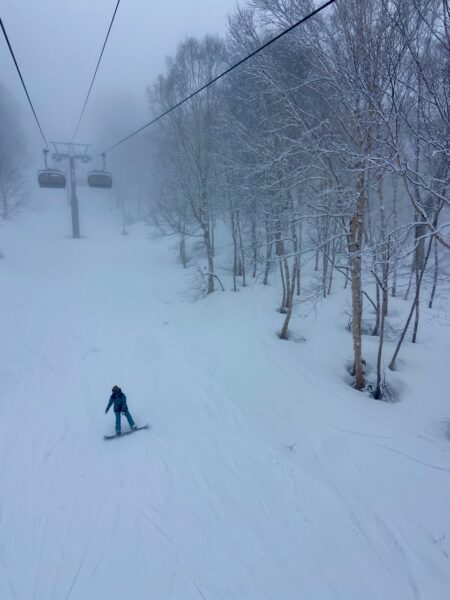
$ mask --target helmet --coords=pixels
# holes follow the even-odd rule
[[[113,394],[115,392],[121,391],[120,390],[120,388],[116,385],[114,385],[112,389]]]

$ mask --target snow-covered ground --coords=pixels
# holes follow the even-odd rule
[[[0,229],[0,247],[6,258],[0,262],[0,594],[1,600],[195,600],[447,600],[450,596],[450,442],[445,432],[449,409],[450,328],[437,319],[424,318],[418,345],[407,344],[401,354],[400,371],[391,376],[402,402],[387,405],[350,389],[344,380],[345,364],[352,354],[344,307],[348,292],[336,294],[318,307],[317,316],[293,319],[293,328],[307,340],[282,342],[275,335],[282,318],[275,310],[280,291],[255,284],[237,294],[227,291],[193,303],[189,295],[189,279],[169,251],[173,240],[150,241],[145,226],[132,227],[129,236],[120,236],[119,219],[108,206],[109,196],[98,193],[82,201],[82,241],[68,239],[69,213],[61,192],[47,192],[41,211],[27,213]],[[113,431],[113,414],[103,414],[113,383],[122,386],[137,424],[150,423],[153,429],[105,443],[102,436]],[[366,355],[373,358],[377,339],[364,339]],[[406,308],[400,300],[393,306],[398,315]]]

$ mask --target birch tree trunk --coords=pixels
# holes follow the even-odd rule
[[[365,381],[362,356],[362,288],[361,284],[362,260],[362,248],[364,225],[364,180],[363,165],[360,165],[356,177],[356,182],[357,198],[355,210],[351,220],[349,234],[350,245],[349,249],[351,264],[351,282],[352,304],[352,329],[354,360],[355,389],[362,390],[365,385]]]

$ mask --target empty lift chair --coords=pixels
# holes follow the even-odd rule
[[[38,171],[38,183],[40,187],[47,188],[66,188],[66,177],[65,172],[57,169],[52,169],[48,167],[47,162],[47,155],[49,151],[46,149],[43,150],[44,155],[45,169]]]
[[[101,188],[112,188],[112,177],[111,173],[107,172],[105,168],[105,161],[106,157],[104,153],[102,153],[103,165],[103,169],[101,170],[90,171],[87,176],[88,180],[88,184],[90,187]]]

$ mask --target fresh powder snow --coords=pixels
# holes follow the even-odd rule
[[[390,377],[401,401],[395,403],[379,402],[351,388],[343,375],[353,347],[344,312],[349,293],[338,290],[309,314],[294,313],[291,341],[280,341],[277,336],[283,317],[275,311],[279,289],[256,282],[236,294],[224,269],[221,274],[227,290],[196,300],[192,298],[192,277],[175,261],[172,238],[154,239],[142,223],[131,227],[127,236],[120,235],[120,223],[107,195],[80,193],[83,240],[69,239],[69,213],[61,192],[48,190],[35,198],[35,209],[1,225],[0,299],[0,599],[5,600],[149,600],[446,600],[450,593],[450,466],[448,366],[450,330],[438,307],[424,319],[421,343],[403,348],[399,369]],[[114,432],[113,415],[103,413],[114,383],[126,392],[129,408],[138,426],[150,422],[150,429],[106,443],[103,436]],[[364,336],[365,354],[375,358],[376,340]],[[396,299],[392,311],[403,318],[409,304]]]

